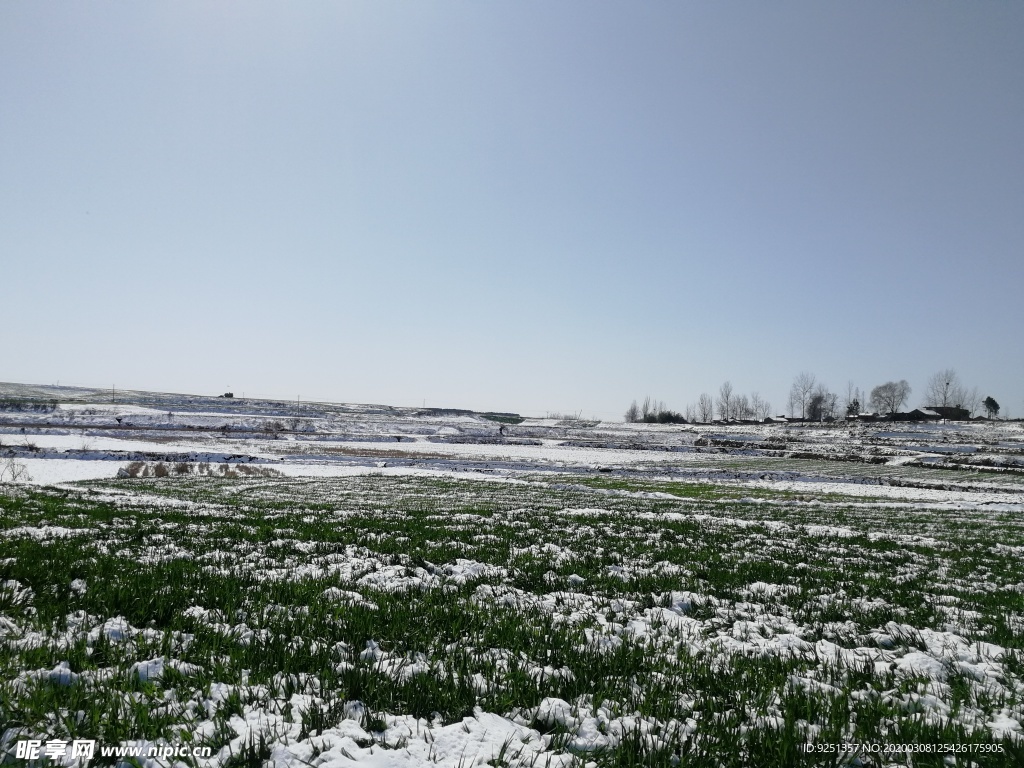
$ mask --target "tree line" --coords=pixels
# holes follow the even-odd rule
[[[626,422],[669,423],[696,423],[713,421],[716,416],[722,420],[766,420],[771,414],[771,405],[756,392],[749,395],[734,392],[732,385],[728,380],[720,388],[716,399],[707,393],[702,393],[696,403],[688,404],[683,414],[668,409],[662,401],[653,400],[648,396],[641,405],[634,400],[626,411],[625,418]]]
[[[843,398],[810,372],[802,372],[795,377],[789,392],[788,405],[790,417],[813,421],[833,421],[844,416],[855,416],[869,409],[876,413],[894,416],[908,403],[912,390],[907,380],[889,381],[875,386],[867,394],[849,381]],[[624,414],[626,422],[665,423],[707,423],[715,420],[764,421],[771,416],[772,406],[755,391],[748,395],[735,392],[731,382],[725,381],[715,396],[703,392],[695,403],[688,404],[682,413],[669,409],[664,402],[647,397],[639,404],[635,399]],[[990,396],[982,398],[976,386],[971,388],[962,383],[955,369],[945,369],[932,375],[926,385],[922,406],[926,408],[958,409],[971,417],[983,407],[990,419],[998,416],[1000,409],[998,402]]]

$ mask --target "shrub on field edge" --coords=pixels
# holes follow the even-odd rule
[[[175,475],[180,477],[195,476],[234,479],[242,477],[281,477],[282,473],[271,467],[259,465],[239,464],[233,465],[226,463],[215,465],[205,462],[192,463],[183,461],[175,463],[170,467],[162,461],[152,464],[141,461],[135,461],[118,470],[117,477],[121,479],[138,478],[166,478]]]

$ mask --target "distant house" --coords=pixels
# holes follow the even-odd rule
[[[870,422],[880,421],[883,417],[876,412],[861,412],[854,415],[847,415],[846,417],[847,421]]]
[[[918,408],[908,412],[898,412],[890,415],[891,420],[901,422],[911,422],[938,421],[943,418],[939,413],[931,409],[925,408]]]
[[[779,416],[767,417],[764,421],[764,423],[788,423],[789,420],[784,416],[780,415]]]
[[[959,406],[925,406],[925,408],[938,414],[940,418],[944,419],[961,421],[969,419],[969,411]]]

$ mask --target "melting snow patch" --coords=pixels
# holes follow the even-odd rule
[[[131,667],[131,675],[137,677],[141,683],[162,678],[166,661],[161,657],[149,660],[135,663]]]
[[[935,680],[943,681],[947,679],[948,673],[946,667],[942,662],[930,655],[922,652],[914,651],[906,654],[896,661],[898,671],[907,676],[920,676]]]

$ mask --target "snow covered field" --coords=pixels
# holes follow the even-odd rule
[[[63,764],[89,762],[71,755],[75,738],[122,746],[202,744],[209,757],[139,757],[147,765],[241,766],[598,765],[1024,765],[1024,431],[1019,424],[816,426],[659,426],[529,419],[509,425],[474,414],[371,406],[253,402],[145,393],[119,393],[124,402],[102,403],[100,392],[11,388],[1,395],[59,398],[56,408],[0,410],[0,468],[19,481],[0,486],[0,724],[0,753],[13,763],[19,740],[67,740]]]

